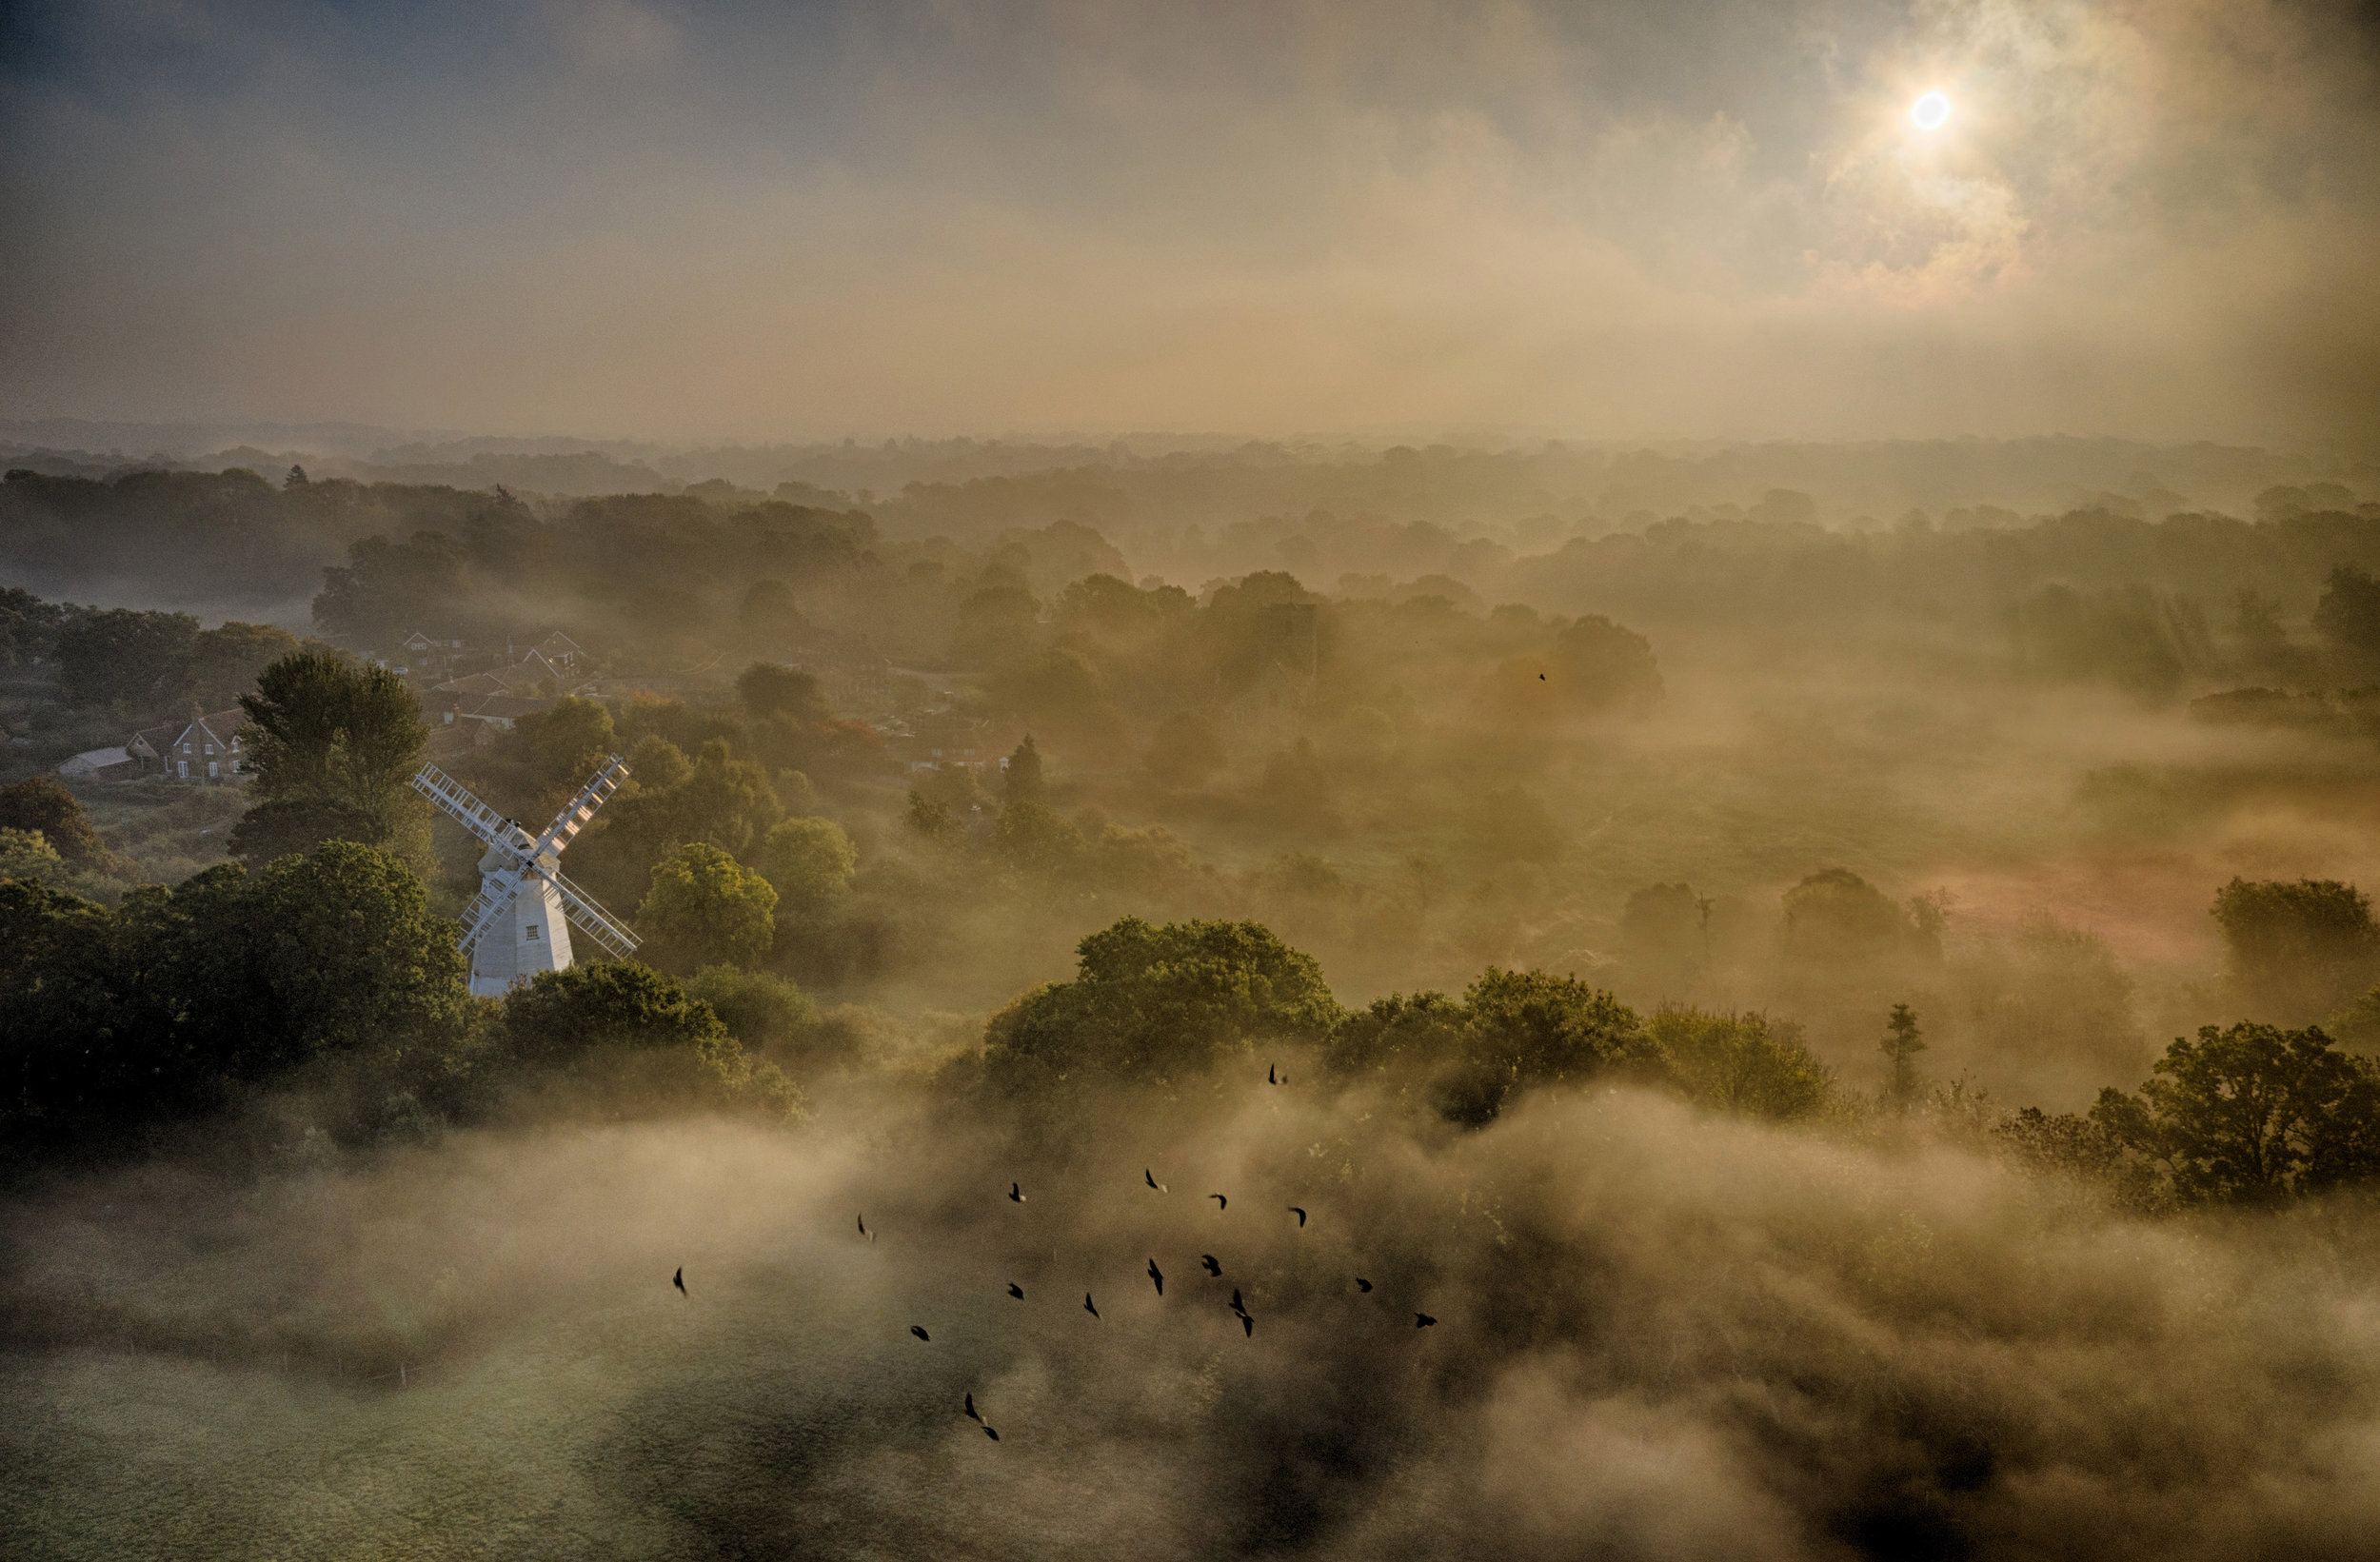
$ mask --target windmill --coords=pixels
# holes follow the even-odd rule
[[[488,846],[480,860],[482,890],[464,915],[460,945],[470,959],[470,991],[476,996],[499,997],[542,972],[565,970],[572,963],[570,922],[614,959],[625,959],[639,946],[637,936],[559,871],[558,857],[629,773],[625,761],[613,754],[540,837],[532,838],[522,825],[497,813],[434,765],[425,764],[410,784]]]

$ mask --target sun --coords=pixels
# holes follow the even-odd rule
[[[1941,129],[1951,117],[1952,106],[1946,94],[1939,90],[1929,90],[1918,97],[1909,110],[1910,122],[1922,131],[1933,131]]]

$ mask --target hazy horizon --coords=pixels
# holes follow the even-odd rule
[[[2368,445],[2379,382],[2371,289],[2353,284],[2374,244],[2373,31],[2350,4],[1704,4],[1649,11],[1301,6],[1216,18],[1148,7],[812,6],[781,12],[606,0],[379,15],[251,4],[16,7],[0,80],[0,187],[19,212],[0,252],[17,283],[0,343],[0,406],[13,416],[357,422],[404,428],[584,429],[674,443],[1050,429],[1510,429],[1612,438],[1827,439],[2051,434]],[[1948,124],[1920,131],[1907,110],[1923,89],[1950,94]]]

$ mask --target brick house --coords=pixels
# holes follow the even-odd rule
[[[246,751],[239,731],[248,722],[246,713],[237,707],[208,714],[194,707],[189,717],[182,722],[143,730],[125,745],[128,755],[139,762],[143,774],[160,774],[170,780],[205,784],[236,783]]]

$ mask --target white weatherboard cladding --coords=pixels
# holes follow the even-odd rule
[[[425,765],[411,784],[488,847],[480,860],[481,891],[465,915],[462,945],[471,959],[470,988],[475,996],[498,997],[543,972],[565,970],[574,960],[570,923],[574,919],[593,941],[617,959],[628,958],[640,940],[560,871],[559,857],[628,774],[626,763],[615,754],[540,836],[533,840],[523,827],[494,811],[434,765]]]

